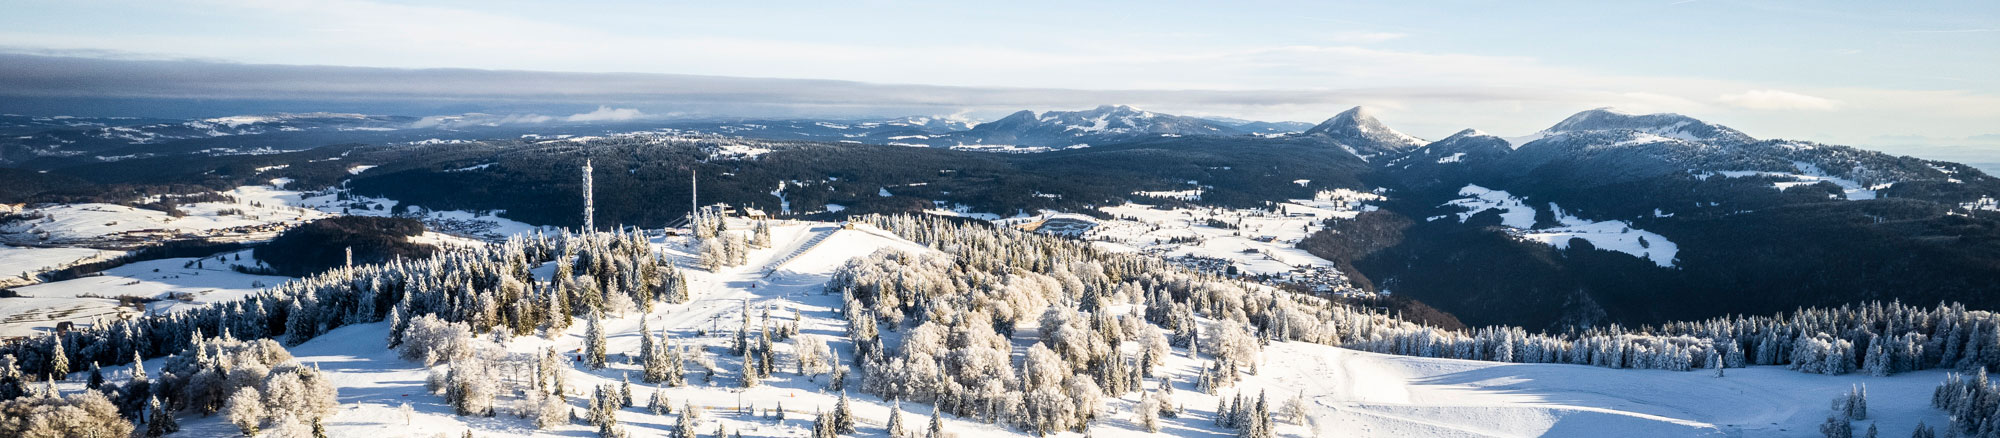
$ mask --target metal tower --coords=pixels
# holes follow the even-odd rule
[[[586,232],[594,231],[594,198],[593,181],[591,161],[587,159],[585,164],[582,168],[582,173],[583,199],[584,203],[583,218],[584,224],[582,229]]]

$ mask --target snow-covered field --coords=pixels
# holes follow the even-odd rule
[[[124,251],[110,251],[85,248],[51,247],[19,247],[0,244],[0,286],[30,281],[22,276],[87,262],[117,257],[123,255]]]
[[[1241,386],[1287,396],[1302,394],[1310,406],[1311,427],[1318,436],[1369,437],[1459,436],[1548,437],[1819,437],[1817,426],[1829,416],[1828,401],[1857,385],[1867,386],[1870,420],[1856,423],[1858,431],[1874,421],[1884,436],[1907,436],[1919,421],[1934,426],[1946,423],[1945,413],[1929,407],[1929,397],[1946,372],[1934,370],[1879,377],[1857,374],[1834,376],[1807,374],[1770,366],[1727,370],[1725,377],[1715,377],[1713,372],[1612,369],[1576,365],[1501,363],[1384,355],[1288,341],[1265,349],[1264,374],[1248,378]]]
[[[1120,219],[1100,220],[1081,217],[1096,224],[1081,236],[1102,248],[1117,250],[1140,250],[1171,258],[1187,256],[1228,260],[1242,272],[1252,274],[1283,274],[1302,267],[1330,267],[1332,263],[1295,247],[1296,243],[1322,228],[1327,219],[1350,218],[1371,208],[1363,202],[1382,199],[1378,194],[1341,189],[1323,192],[1313,199],[1297,199],[1278,204],[1274,210],[1203,208],[1162,209],[1154,206],[1135,204],[1104,207],[1099,209]],[[1235,228],[1214,227],[1208,221],[1219,221]]]
[[[1877,198],[1877,191],[1889,188],[1895,183],[1878,184],[1873,186],[1865,186],[1861,183],[1853,180],[1832,176],[1813,164],[1802,162],[1794,162],[1797,173],[1753,171],[1727,171],[1694,174],[1697,178],[1704,179],[1717,175],[1729,178],[1738,178],[1754,176],[1771,177],[1790,180],[1773,182],[1773,187],[1780,191],[1799,186],[1813,185],[1823,182],[1830,182],[1841,188],[1843,198],[1847,200],[1869,200]]]
[[[1162,419],[1164,436],[1233,437],[1234,431],[1213,426],[1212,415],[1219,396],[1266,393],[1275,407],[1295,397],[1305,402],[1306,422],[1280,422],[1277,432],[1284,437],[1813,437],[1827,414],[1827,401],[1856,385],[1868,386],[1870,420],[1887,436],[1907,436],[1916,423],[1944,424],[1944,414],[1928,407],[1928,397],[1944,372],[1924,371],[1885,377],[1808,375],[1775,367],[1731,368],[1724,378],[1707,371],[1620,370],[1576,365],[1519,364],[1392,356],[1288,341],[1265,347],[1254,375],[1213,395],[1199,393],[1191,384],[1205,361],[1176,348],[1160,371],[1175,381],[1174,403],[1185,410],[1178,418]],[[664,391],[675,405],[688,401],[707,410],[697,430],[707,435],[720,426],[748,437],[808,437],[812,412],[832,409],[840,393],[792,372],[781,358],[779,371],[755,388],[737,388],[737,359],[724,351],[743,306],[772,309],[773,318],[786,322],[798,311],[803,333],[827,336],[845,364],[853,360],[836,308],[841,298],[821,293],[831,273],[849,260],[887,247],[910,252],[928,249],[866,226],[846,231],[833,224],[804,222],[773,227],[773,248],[753,251],[749,264],[712,273],[691,269],[692,302],[659,306],[653,313],[620,315],[605,322],[614,363],[599,371],[573,365],[563,369],[573,409],[583,411],[590,387],[619,383],[640,368],[617,359],[616,353],[637,351],[641,324],[710,351],[725,371],[707,381],[695,366],[687,387],[661,389],[635,382],[633,393],[641,405],[618,411],[619,423],[637,437],[665,436],[678,418],[647,413],[642,404],[656,391]],[[385,348],[386,323],[346,326],[291,349],[297,358],[330,374],[339,387],[340,411],[325,421],[330,436],[372,438],[458,436],[469,430],[476,436],[594,436],[595,430],[581,421],[552,430],[535,430],[530,421],[505,414],[489,417],[461,417],[423,386],[429,371]],[[1090,432],[1094,437],[1150,436],[1131,421],[1137,393],[1105,401]],[[857,436],[883,436],[891,404],[867,394],[849,391],[861,427]],[[504,342],[506,350],[529,353],[549,346],[568,353],[581,347],[585,328],[580,322],[554,339],[523,335]],[[945,416],[946,430],[960,437],[1024,436],[1013,429]],[[236,429],[218,417],[184,419],[182,436],[235,436]],[[929,406],[903,403],[905,424],[921,428],[930,413]],[[655,245],[671,259],[686,260],[689,254],[674,241],[661,239]],[[1033,342],[1038,334],[1025,326],[1016,342]],[[784,420],[755,413],[783,406]],[[120,367],[105,368],[114,381],[128,374]],[[81,390],[80,378],[62,384],[66,391]],[[779,343],[779,357],[790,358],[790,345]],[[156,376],[161,360],[147,362]],[[804,246],[819,235],[827,236],[816,245]]]
[[[174,258],[137,262],[109,269],[91,276],[12,288],[22,297],[0,298],[0,315],[10,316],[0,319],[0,336],[25,336],[42,332],[65,320],[86,326],[94,318],[136,313],[133,309],[118,309],[116,297],[159,299],[146,307],[149,312],[165,312],[240,299],[258,290],[292,280],[291,277],[244,274],[231,269],[233,265],[257,266],[248,249],[204,258]]]
[[[42,218],[12,223],[0,228],[0,236],[16,241],[38,241],[48,243],[78,243],[130,235],[168,236],[173,235],[208,235],[230,228],[294,224],[324,217],[326,213],[295,206],[300,198],[298,192],[281,190],[271,186],[245,186],[221,193],[234,198],[234,202],[207,202],[183,204],[177,207],[185,216],[177,217],[166,212],[112,204],[91,203],[79,204],[53,204],[26,209],[23,214]]]
[[[1579,218],[1568,214],[1557,204],[1549,203],[1549,208],[1561,226],[1536,229],[1536,209],[1504,190],[1495,190],[1468,184],[1458,194],[1465,197],[1445,203],[1469,209],[1456,215],[1456,219],[1461,223],[1486,210],[1497,210],[1503,226],[1514,229],[1520,238],[1550,245],[1558,249],[1567,249],[1572,239],[1582,239],[1599,249],[1624,253],[1650,261],[1662,267],[1675,266],[1678,246],[1662,235],[1631,227],[1630,223],[1621,220],[1595,221]],[[1442,216],[1429,219],[1434,220],[1446,218]]]

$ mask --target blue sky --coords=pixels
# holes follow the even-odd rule
[[[1160,90],[1164,92],[1119,94],[1131,102],[1083,102],[1048,97],[926,103],[940,111],[991,117],[1011,109],[1072,109],[1101,103],[1126,103],[1164,112],[1277,120],[1319,121],[1346,107],[1367,105],[1392,125],[1428,139],[1469,127],[1507,135],[1536,131],[1573,112],[1604,105],[1637,112],[1678,112],[1743,129],[1755,136],[1905,148],[1930,145],[1925,155],[1970,161],[2000,161],[2000,1],[1731,2],[1692,0],[1609,2],[609,2],[432,1],[11,1],[0,16],[0,51],[123,59],[198,59],[253,64],[692,74],[1007,89]],[[1193,92],[1317,97],[1260,101],[1185,98]],[[867,102],[857,102],[842,113],[866,112]]]

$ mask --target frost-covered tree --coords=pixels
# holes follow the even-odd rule
[[[0,436],[15,437],[123,437],[132,435],[135,426],[120,415],[118,409],[103,393],[96,391],[84,391],[65,396],[51,392],[24,396],[0,401]]]
[[[244,436],[254,436],[258,434],[262,423],[266,415],[262,396],[254,387],[243,387],[228,399],[225,418],[240,429]]]
[[[792,350],[796,357],[798,374],[808,376],[815,376],[826,373],[831,367],[830,361],[831,351],[825,339],[819,335],[809,334],[803,334],[792,338]]]
[[[772,242],[771,229],[767,221],[759,221],[754,225],[751,239],[749,243],[753,248],[769,248]]]
[[[606,336],[604,330],[601,312],[592,311],[588,320],[583,354],[585,364],[593,369],[602,369],[607,365]]]
[[[702,269],[714,272],[726,266],[730,266],[731,258],[727,248],[727,244],[719,239],[704,239],[700,245],[696,258],[696,265]]]
[[[411,320],[398,349],[399,354],[405,359],[419,361],[427,367],[454,360],[470,357],[474,353],[472,330],[464,323],[448,322],[433,315],[427,314]]]
[[[1133,422],[1143,430],[1150,433],[1157,433],[1160,429],[1160,403],[1151,392],[1141,397],[1140,402],[1133,406]]]
[[[54,336],[53,348],[49,355],[49,376],[54,380],[61,381],[67,379],[67,374],[71,371],[70,368],[69,356],[64,347],[61,336]]]

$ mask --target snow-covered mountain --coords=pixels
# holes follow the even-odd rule
[[[1564,133],[1623,130],[1685,141],[1724,144],[1745,143],[1757,140],[1753,137],[1725,126],[1707,123],[1684,115],[1667,113],[1641,115],[1622,112],[1611,108],[1599,108],[1578,113],[1545,130],[1522,139],[1537,139]]]
[[[948,139],[955,145],[1000,145],[1033,146],[1058,148],[1161,136],[1204,135],[1241,135],[1247,132],[1223,122],[1206,119],[1157,113],[1122,105],[1105,105],[1086,111],[1050,111],[1046,112],[1020,111],[998,120],[980,124],[967,131],[953,133]]]
[[[1358,106],[1341,113],[1305,131],[1299,135],[1328,139],[1336,145],[1364,159],[1372,159],[1379,156],[1392,155],[1423,145],[1424,140],[1394,130],[1373,117],[1370,111],[1363,107]]]

